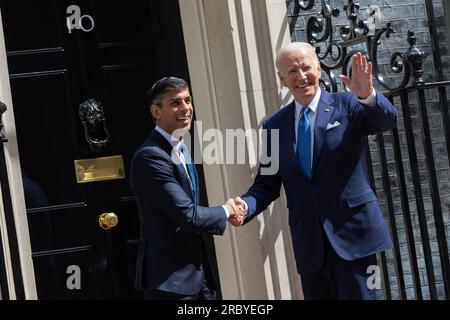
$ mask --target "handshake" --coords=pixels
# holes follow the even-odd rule
[[[239,197],[236,197],[236,198],[228,200],[225,205],[227,208],[230,215],[229,214],[228,220],[232,225],[237,226],[241,226],[247,216],[247,211],[245,207],[244,201]]]

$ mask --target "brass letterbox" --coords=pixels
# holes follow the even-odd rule
[[[125,173],[123,161],[123,157],[121,156],[100,157],[102,158],[74,160],[77,182],[78,183],[84,183],[108,180],[123,179],[125,178]]]

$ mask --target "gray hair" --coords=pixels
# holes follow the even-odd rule
[[[293,51],[305,49],[310,51],[313,55],[314,60],[319,63],[319,59],[313,46],[306,42],[292,42],[283,47],[278,51],[276,59],[276,64],[277,70],[280,70],[281,66],[281,60],[284,55]]]

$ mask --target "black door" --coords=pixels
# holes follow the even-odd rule
[[[169,74],[188,78],[187,64],[178,4],[177,0],[118,1],[6,0],[0,0],[15,116],[35,274],[39,299],[128,299],[141,297],[133,289],[135,258],[139,235],[137,209],[129,187],[127,177],[130,161],[135,150],[153,128],[145,101],[146,90],[156,79]],[[82,183],[77,183],[74,160],[99,158],[122,155],[126,178]],[[107,140],[105,146],[90,147],[79,116],[79,105],[89,99],[95,99],[104,109],[105,127],[89,129],[87,134],[94,140]],[[119,222],[115,228],[104,230],[99,225],[99,216],[103,213],[115,213]],[[73,15],[79,8],[78,17]]]

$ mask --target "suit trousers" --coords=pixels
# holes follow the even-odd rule
[[[345,260],[338,256],[333,248],[323,230],[322,231],[324,246],[324,262],[320,270],[316,272],[301,274],[302,286],[305,300],[376,300],[376,294],[375,289],[369,289],[367,280],[373,274],[367,271],[369,266],[377,265],[376,254],[374,254],[352,261]]]

